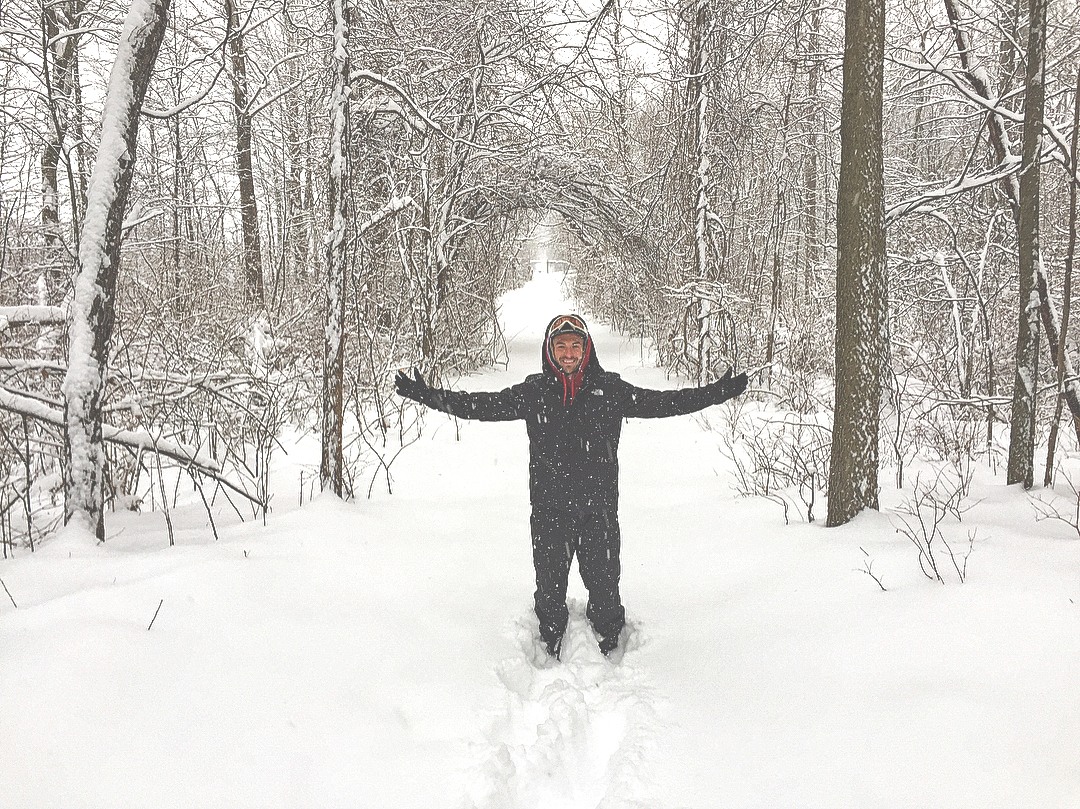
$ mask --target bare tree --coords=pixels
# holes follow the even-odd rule
[[[42,4],[43,74],[47,104],[47,121],[45,139],[40,158],[42,198],[41,219],[44,245],[46,250],[44,267],[50,284],[49,301],[58,302],[69,284],[68,262],[64,260],[59,212],[60,202],[58,171],[61,161],[66,155],[68,133],[74,128],[78,129],[81,112],[78,65],[79,19],[82,9],[82,0],[69,0],[65,2],[47,2]],[[77,170],[73,171],[69,159],[67,172],[72,195],[72,220],[78,221],[82,179]]]
[[[264,290],[262,260],[252,154],[253,128],[247,74],[247,56],[244,44],[244,21],[235,0],[225,0],[225,10],[230,33],[228,39],[232,71],[233,100],[236,125],[236,155],[238,183],[239,187],[245,292],[249,300],[259,307],[264,306]]]
[[[709,196],[712,179],[711,163],[707,151],[710,121],[708,85],[712,68],[712,29],[717,23],[710,0],[695,0],[686,7],[689,45],[686,100],[689,128],[685,168],[692,176],[687,195],[691,210],[693,257],[693,275],[698,282],[688,290],[691,302],[690,308],[697,320],[693,343],[697,368],[696,379],[699,386],[708,382],[713,358],[717,314],[712,309],[721,307],[722,290],[709,283],[716,280],[717,263],[714,257],[712,232],[715,216],[711,210]]]
[[[342,437],[347,256],[346,252],[347,148],[348,94],[349,90],[348,25],[345,0],[330,0],[333,29],[332,61],[334,70],[334,82],[330,113],[331,123],[329,165],[328,198],[330,222],[327,238],[325,288],[325,314],[324,359],[322,394],[322,448],[320,472],[321,485],[340,497],[343,493],[343,466]]]
[[[829,482],[828,526],[844,524],[865,508],[878,508],[878,449],[881,399],[887,346],[886,335],[887,302],[885,276],[882,133],[884,29],[884,0],[846,0],[843,104],[841,127],[841,160],[837,212],[837,254],[835,408]]]
[[[1041,148],[1045,93],[1043,74],[1045,63],[1046,0],[1029,0],[1029,16],[1026,85],[1024,108],[1023,167],[1019,182],[1018,242],[1019,246],[1019,312],[1007,479],[1008,484],[1022,483],[1025,489],[1033,486],[1036,396],[1038,385],[1038,328],[1039,304],[1038,285]]]
[[[1069,182],[1069,193],[1068,242],[1065,259],[1060,341],[1055,359],[1057,382],[1057,394],[1048,440],[1047,457],[1044,475],[1044,486],[1050,487],[1053,479],[1054,459],[1058,436],[1059,424],[1065,399],[1065,346],[1070,320],[1073,276],[1077,239],[1077,198],[1078,182]],[[1073,127],[1069,162],[1072,172],[1076,173],[1080,135],[1080,70],[1078,70],[1073,101]]]
[[[958,88],[963,98],[982,112],[987,137],[995,163],[983,178],[962,178],[956,182],[951,182],[945,194],[966,193],[989,183],[998,183],[1005,194],[1018,235],[1021,228],[1020,182],[1017,176],[1017,167],[1029,165],[1017,158],[1013,150],[1013,140],[1008,124],[1017,118],[1003,100],[1007,95],[1003,87],[995,87],[993,79],[978,55],[970,31],[966,28],[964,10],[955,0],[942,0],[962,70],[963,81],[958,81],[955,73],[935,65],[932,69]],[[1050,285],[1041,258],[1036,258],[1034,264],[1037,311],[1051,357],[1059,357],[1059,316],[1050,294]],[[1009,83],[1014,69],[1014,57],[1010,54],[1015,42],[1013,18],[1015,14],[1010,10],[1002,12],[1002,19],[994,25],[1002,30],[998,58],[1002,81]],[[1060,354],[1066,367],[1064,397],[1072,415],[1077,439],[1080,440],[1080,385],[1068,351]],[[891,207],[888,218],[895,219],[906,211],[914,210],[940,192],[932,192]],[[1059,140],[1061,152],[1068,151]],[[1049,159],[1041,151],[1040,160]],[[1047,126],[1044,119],[1039,125]]]
[[[65,523],[77,522],[104,542],[104,451],[102,435],[102,404],[114,319],[124,215],[135,163],[140,110],[166,28],[169,0],[154,0],[133,4],[126,19],[112,71],[101,126],[101,140],[89,188],[86,214],[82,228],[72,318],[69,328],[69,364],[63,386],[66,421],[64,479]]]

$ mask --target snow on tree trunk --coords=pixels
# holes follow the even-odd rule
[[[1029,489],[1034,483],[1034,451],[1037,378],[1039,309],[1040,305],[1039,276],[1040,152],[1045,93],[1043,81],[1046,0],[1031,0],[1028,45],[1023,140],[1023,169],[1019,182],[1018,250],[1019,254],[1019,311],[1016,351],[1016,365],[1010,429],[1010,442],[1007,472],[1007,484],[1021,483]]]
[[[66,427],[64,455],[65,523],[78,523],[104,541],[104,459],[102,435],[102,399],[113,324],[123,218],[134,167],[140,110],[166,27],[169,0],[133,0],[120,38],[116,59],[112,69],[101,124],[101,139],[88,193],[86,214],[83,221],[69,335],[69,365],[63,385]]]
[[[688,104],[691,112],[691,153],[688,158],[693,162],[693,209],[692,214],[695,276],[702,290],[710,288],[706,282],[714,279],[716,270],[711,248],[709,190],[712,166],[706,150],[709,138],[708,97],[705,86],[710,72],[711,51],[709,41],[712,18],[709,0],[698,0],[692,8],[693,14],[689,36]],[[717,314],[710,299],[703,295],[697,299],[697,333],[695,337],[696,384],[703,385],[709,381],[716,339],[713,331]]]
[[[880,406],[887,346],[882,149],[882,106],[884,30],[884,0],[847,0],[846,10],[841,137],[841,158],[837,213],[836,353],[835,410],[829,486],[827,525],[836,526],[847,522],[864,509],[878,507],[878,483]]]
[[[326,297],[322,413],[322,448],[320,474],[322,489],[330,488],[338,497],[343,494],[342,428],[343,412],[344,332],[346,278],[346,165],[349,68],[348,64],[346,8],[343,0],[332,0],[334,85],[331,100],[331,123],[328,195],[330,225],[327,241]]]

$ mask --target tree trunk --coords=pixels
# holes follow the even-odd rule
[[[709,95],[706,88],[711,67],[710,30],[712,19],[710,0],[696,0],[690,5],[687,83],[687,111],[690,121],[690,135],[687,159],[691,178],[688,197],[693,249],[693,276],[699,282],[715,280],[717,270],[711,246],[709,191],[711,180],[711,166],[707,151],[709,136],[708,113]],[[709,382],[715,342],[712,328],[717,316],[713,302],[702,295],[695,300],[696,333],[694,337],[693,360],[696,366],[696,381],[699,386]]]
[[[258,216],[254,184],[252,145],[253,130],[248,101],[247,63],[241,16],[234,0],[225,0],[228,25],[230,30],[229,45],[232,70],[232,81],[237,132],[236,143],[236,153],[243,246],[243,261],[246,296],[251,303],[261,308],[265,305]]]
[[[305,177],[308,151],[303,145],[311,142],[310,123],[310,104],[305,100],[300,109],[282,109],[282,138],[284,199],[282,205],[283,227],[282,263],[278,282],[282,288],[278,291],[276,303],[286,300],[285,287],[314,273],[310,266],[309,245],[312,229],[310,200],[305,188]],[[287,6],[282,12],[286,22],[283,28],[286,46],[292,53],[305,46],[297,35]],[[298,82],[302,79],[300,66],[289,65],[284,68],[291,82]]]
[[[829,487],[827,525],[836,526],[847,522],[865,508],[878,508],[878,483],[880,407],[887,347],[886,338],[887,299],[886,295],[883,190],[882,125],[884,30],[884,0],[846,0],[844,71],[841,131],[841,158],[837,214],[837,312],[835,406]]]
[[[70,281],[60,228],[59,209],[59,165],[64,153],[64,144],[73,121],[77,119],[75,108],[77,97],[75,90],[78,35],[68,33],[77,28],[80,4],[71,2],[45,4],[42,11],[43,59],[48,121],[40,160],[42,201],[41,222],[45,252],[43,264],[49,287],[48,302],[58,303]],[[73,197],[73,217],[77,217],[79,201]]]
[[[167,293],[171,299],[174,295],[177,305],[181,305],[182,298],[179,294],[181,285],[183,263],[182,258],[183,252],[182,248],[183,234],[181,224],[181,208],[184,203],[186,185],[181,181],[182,172],[186,171],[182,146],[181,129],[181,116],[177,115],[168,125],[167,130],[172,140],[174,165],[173,170],[173,194],[171,224],[172,251],[171,262],[171,272],[167,272]]]
[[[820,43],[821,13],[820,6],[815,6],[811,13],[808,47],[811,54],[811,62],[808,74],[806,115],[805,115],[807,154],[804,160],[804,182],[805,190],[804,225],[805,259],[803,293],[804,301],[809,305],[814,285],[814,278],[822,256],[820,233],[819,190],[819,151],[821,140],[818,129],[821,120],[820,107],[821,62],[820,53]]]
[[[149,0],[130,7],[110,78],[101,125],[101,140],[88,192],[86,215],[82,227],[72,317],[69,329],[69,364],[63,385],[66,425],[64,455],[65,523],[78,523],[104,542],[104,456],[102,436],[102,401],[114,320],[116,282],[119,270],[123,217],[134,168],[140,110],[166,27],[169,0]]]
[[[1019,212],[1018,235],[1019,265],[1019,312],[1016,351],[1016,366],[1010,428],[1010,442],[1007,473],[1007,484],[1022,483],[1025,489],[1033,486],[1036,395],[1038,386],[1037,371],[1037,344],[1039,308],[1039,220],[1040,210],[1041,138],[1045,93],[1043,82],[1046,0],[1030,0],[1026,85],[1024,108],[1023,167],[1019,182]]]
[[[344,0],[330,0],[333,25],[333,60],[335,74],[330,113],[331,121],[328,194],[330,224],[327,242],[323,392],[322,403],[322,448],[320,474],[322,489],[328,488],[339,497],[343,495],[343,435],[344,329],[346,285],[346,210],[348,94],[349,69],[347,43],[348,27]]]
[[[1065,264],[1060,336],[1055,362],[1057,377],[1057,394],[1048,442],[1046,468],[1044,474],[1044,486],[1050,487],[1053,477],[1055,450],[1065,391],[1065,344],[1070,320],[1073,270],[1077,243],[1077,184],[1074,179],[1069,186],[1069,233]],[[1068,163],[1071,173],[1075,176],[1078,157],[1078,140],[1080,140],[1080,71],[1078,71],[1075,91],[1073,98],[1073,127],[1070,153]],[[1080,425],[1074,415],[1074,425],[1080,430]]]

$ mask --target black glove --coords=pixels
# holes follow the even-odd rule
[[[744,392],[748,384],[747,375],[743,372],[733,376],[733,371],[730,367],[721,379],[706,386],[712,395],[712,404],[718,404],[738,396]]]
[[[398,394],[406,398],[425,404],[431,390],[418,369],[413,369],[412,377],[399,370],[395,377],[395,387]]]

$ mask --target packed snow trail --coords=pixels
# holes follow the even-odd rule
[[[602,807],[608,809],[660,806],[653,797],[649,773],[659,728],[658,696],[636,659],[643,641],[641,632],[631,619],[624,633],[624,645],[609,659],[602,657],[584,614],[584,602],[571,599],[569,624],[560,661],[552,661],[540,644],[531,612],[515,624],[518,653],[499,664],[496,671],[505,690],[505,713],[495,716],[483,742],[476,745],[479,759],[464,806],[468,809],[545,809],[557,807]]]
[[[635,618],[632,604],[619,649],[608,659],[599,652],[596,638],[585,616],[585,595],[575,559],[570,576],[570,617],[559,661],[551,660],[538,638],[535,614],[528,608],[509,625],[514,652],[494,668],[503,690],[496,698],[482,735],[471,744],[474,763],[467,773],[462,809],[631,809],[638,807],[660,808],[663,804],[654,793],[650,771],[655,762],[655,745],[661,726],[661,700],[640,660],[640,650],[647,645],[647,636]],[[564,297],[559,275],[542,277],[504,297],[501,316],[508,333],[507,380],[517,381],[538,370],[544,324],[554,315],[576,310]],[[600,363],[611,370],[627,361],[639,364],[642,357],[630,342],[604,329],[592,329]],[[520,547],[519,564],[531,573],[527,523],[519,536],[505,538]],[[519,424],[514,439],[524,473],[528,441]],[[485,430],[494,425],[463,423],[461,430]],[[519,495],[523,511],[528,510],[526,488]],[[462,386],[476,388],[472,380],[462,380]],[[445,417],[432,413],[428,419],[435,422]],[[531,596],[531,585],[520,595]]]

